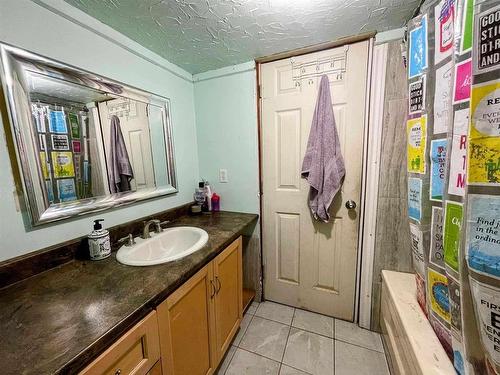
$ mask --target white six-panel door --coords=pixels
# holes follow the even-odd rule
[[[261,96],[263,215],[264,292],[267,299],[348,320],[353,319],[356,278],[356,270],[364,127],[366,87],[369,43],[367,41],[261,65]],[[324,61],[336,56],[345,56],[345,61],[338,60],[332,65],[345,64],[345,74],[329,74],[333,108],[346,167],[346,175],[342,190],[338,193],[331,206],[331,223],[315,222],[307,205],[309,184],[299,175],[307,143],[318,92],[320,77],[300,79],[300,85],[292,78],[299,73],[294,67],[301,63],[318,62],[312,69],[322,71],[333,67]],[[354,209],[347,209],[344,203],[352,199],[358,206]],[[312,67],[306,67],[302,73],[307,74]]]
[[[155,187],[155,180],[152,154],[152,150],[148,116],[146,103],[138,102],[132,102],[133,110],[131,114],[119,117],[120,121],[120,125],[134,175],[134,177],[130,182],[132,191]],[[110,159],[110,118],[108,109],[108,105],[112,105],[116,102],[123,102],[123,99],[116,99],[106,102],[99,103],[99,108],[106,158]]]

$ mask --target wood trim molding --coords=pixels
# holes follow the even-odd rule
[[[261,64],[275,61],[283,59],[302,55],[320,51],[330,49],[344,45],[349,44],[353,44],[357,42],[368,40],[375,37],[377,31],[375,31],[365,33],[341,38],[334,41],[327,42],[314,45],[293,50],[283,52],[259,58],[255,59],[257,64]]]
[[[263,224],[262,220],[263,208],[263,200],[262,196],[263,192],[262,165],[262,129],[261,106],[261,63],[256,62],[256,103],[257,117],[258,157],[258,173],[259,193],[258,191],[259,199],[259,227],[260,235],[259,233],[260,261],[260,273],[261,271],[260,284],[261,292],[260,299],[265,300],[264,280],[265,274],[264,275],[263,240]]]
[[[368,145],[366,163],[366,178],[364,186],[369,186],[371,189],[365,189],[363,222],[360,232],[362,236],[361,253],[361,270],[359,304],[359,326],[370,330],[371,320],[372,288],[373,276],[373,267],[375,248],[376,220],[378,200],[378,195],[380,160],[384,108],[385,84],[388,44],[381,44],[374,47],[372,57],[371,78],[369,82],[370,91],[368,136],[367,141]]]

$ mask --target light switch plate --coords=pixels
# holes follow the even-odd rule
[[[227,169],[219,169],[219,182],[222,183],[227,183],[228,181],[228,174]]]

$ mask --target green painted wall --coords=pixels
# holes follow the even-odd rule
[[[179,193],[165,198],[150,201],[96,215],[68,221],[29,231],[25,229],[21,213],[18,212],[13,196],[14,186],[10,163],[6,148],[4,128],[0,121],[0,261],[87,234],[91,229],[92,220],[97,217],[104,217],[106,226],[116,225],[142,216],[151,214],[192,201],[193,188],[199,177],[194,107],[193,85],[190,74],[171,64],[169,67],[174,73],[160,66],[170,65],[164,60],[156,57],[151,53],[140,50],[149,56],[149,61],[134,54],[131,50],[142,48],[131,43],[123,47],[89,30],[85,26],[93,22],[97,23],[84,14],[77,15],[81,26],[29,0],[0,0],[0,41],[14,45],[153,92],[171,99]],[[105,31],[106,36],[118,34],[110,29]]]
[[[256,75],[254,63],[250,62],[205,73],[194,76],[194,85],[200,177],[207,179],[221,198],[221,209],[242,212],[259,213],[258,182],[258,145],[256,95]],[[228,169],[228,183],[219,183],[219,168]]]
[[[106,227],[115,225],[192,201],[193,192],[199,178],[208,179],[222,199],[220,208],[227,210],[259,213],[258,177],[257,115],[255,97],[255,71],[253,62],[226,68],[193,76],[77,10],[55,0],[43,0],[44,6],[28,0],[2,0],[0,4],[0,42],[8,43],[170,98],[171,102],[179,193],[171,196],[114,210],[104,213],[58,223],[27,231],[14,198],[14,183],[6,146],[4,126],[0,118],[0,261],[24,254],[87,234],[91,229],[92,219],[104,217]],[[218,168],[228,169],[229,183],[218,183]],[[108,40],[111,35],[115,41]]]

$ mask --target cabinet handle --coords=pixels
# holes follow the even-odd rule
[[[216,275],[216,281],[218,286],[217,289],[216,293],[218,294],[220,292],[221,288],[221,283],[218,277]]]
[[[214,280],[210,280],[210,282],[212,289],[212,293],[210,297],[212,299],[213,299],[217,292],[217,288],[213,281]]]
[[[115,372],[115,375],[121,375],[121,369],[117,369]]]

